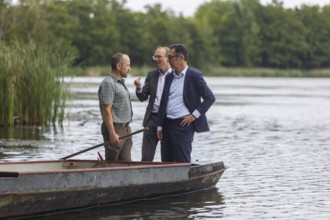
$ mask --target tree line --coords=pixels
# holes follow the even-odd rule
[[[23,42],[28,42],[32,39],[40,44],[60,44],[63,51],[69,51],[75,55],[74,65],[83,67],[103,65],[109,65],[109,58],[113,53],[121,52],[129,54],[133,65],[144,66],[152,65],[151,57],[157,46],[167,46],[173,43],[185,43],[190,51],[189,65],[200,69],[211,68],[215,66],[244,68],[248,67],[309,70],[311,69],[330,68],[330,6],[309,6],[303,5],[293,9],[285,9],[281,1],[275,0],[267,5],[260,4],[259,0],[213,1],[201,5],[193,16],[185,18],[182,14],[178,15],[168,9],[164,10],[161,4],[147,5],[146,12],[138,12],[127,9],[125,0],[23,0],[13,5],[9,0],[0,0],[0,42],[9,43],[14,39]]]

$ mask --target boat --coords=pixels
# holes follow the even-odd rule
[[[90,160],[61,160],[9,162],[0,162],[0,219],[8,218],[25,217],[67,211],[78,209],[145,198],[150,198],[158,196],[189,192],[207,188],[214,187],[220,179],[226,168],[223,162],[219,162],[204,164],[182,163],[146,162],[130,161],[132,162],[118,161]]]

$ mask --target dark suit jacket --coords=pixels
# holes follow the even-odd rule
[[[148,72],[147,76],[145,80],[145,83],[143,87],[141,92],[139,94],[136,90],[136,94],[137,98],[141,101],[144,101],[148,99],[149,96],[149,102],[147,106],[143,122],[143,126],[146,127],[146,124],[149,119],[151,116],[152,111],[157,91],[158,82],[160,71],[159,73],[159,69],[156,69],[149,72]]]
[[[207,111],[215,101],[215,97],[213,93],[207,84],[203,76],[203,74],[195,70],[188,68],[185,77],[183,95],[184,102],[190,113],[197,109],[200,112],[201,116],[193,122],[193,127],[195,132],[202,132],[209,131],[209,127],[207,121],[206,115],[205,114]],[[172,72],[166,76],[165,83],[158,115],[158,126],[163,126],[163,122],[166,116],[166,108],[168,101],[170,87],[174,77]]]

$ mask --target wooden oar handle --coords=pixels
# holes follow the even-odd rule
[[[83,150],[61,158],[61,160],[65,160],[72,157],[80,154],[86,152],[104,145],[108,143],[102,143],[100,144],[99,144],[89,148]],[[142,129],[141,129],[126,135],[119,137],[119,139],[123,139],[127,137],[132,136],[138,133],[142,132],[146,130],[150,130],[148,129],[150,128],[146,127]]]
[[[146,130],[150,130],[149,129],[148,127],[143,128],[145,129],[141,129],[126,135],[124,135],[118,138],[120,139],[124,139],[124,138],[132,136],[138,133],[142,132]]]

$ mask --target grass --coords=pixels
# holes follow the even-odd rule
[[[47,125],[54,122],[62,123],[64,116],[64,109],[68,93],[65,83],[63,81],[65,75],[68,75],[69,66],[73,57],[69,54],[62,51],[60,45],[49,46],[38,42],[38,44],[31,40],[25,43],[14,40],[9,43],[0,42],[0,86],[2,89],[0,97],[0,125],[5,126],[11,126],[15,124],[30,124]]]

